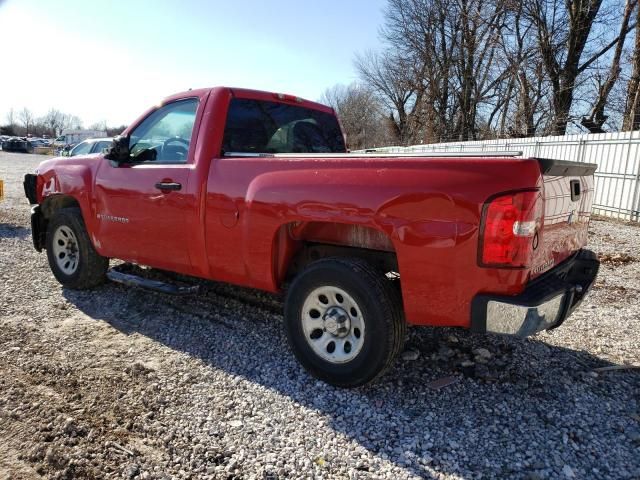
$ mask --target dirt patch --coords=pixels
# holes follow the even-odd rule
[[[605,253],[598,256],[601,263],[614,266],[624,265],[638,261],[639,260],[635,257],[626,253]]]

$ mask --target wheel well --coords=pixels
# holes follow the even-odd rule
[[[75,207],[80,207],[80,206],[76,199],[73,197],[65,195],[53,195],[46,198],[40,207],[44,217],[47,220],[51,218],[56,211],[62,208]]]
[[[286,279],[288,280],[292,278],[309,264],[319,259],[331,257],[356,258],[363,260],[373,266],[379,271],[383,273],[393,272],[398,273],[398,264],[395,252],[384,251],[365,248],[310,242],[303,242],[295,256],[292,259],[287,270]]]
[[[366,226],[328,222],[294,222],[282,226],[276,235],[274,241],[274,257],[275,273],[279,283],[286,282],[290,280],[310,263],[322,258],[333,257],[346,257],[362,259],[382,272],[398,272],[398,263],[395,250],[390,238],[383,232]]]
[[[38,223],[36,229],[38,233],[36,238],[34,238],[34,244],[40,252],[46,245],[46,234],[48,227],[48,223],[56,211],[63,208],[74,207],[79,207],[79,204],[76,199],[70,196],[62,195],[52,195],[54,196],[47,197],[41,205],[39,210],[41,214],[35,219]]]

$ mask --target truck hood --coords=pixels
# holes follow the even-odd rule
[[[66,157],[60,156],[45,160],[40,163],[37,169],[38,174],[60,167],[67,167],[77,165],[97,164],[103,157],[100,153],[95,154],[85,155],[80,155],[72,157]]]

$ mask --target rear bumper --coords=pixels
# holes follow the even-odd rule
[[[540,331],[558,327],[577,307],[593,285],[599,269],[599,262],[594,252],[587,250],[581,250],[569,259],[529,284],[522,294],[515,296],[479,295],[474,298],[472,305],[471,331],[488,332],[513,335],[525,337]]]

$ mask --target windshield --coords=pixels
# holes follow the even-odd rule
[[[276,102],[242,99],[233,99],[230,103],[223,140],[223,153],[342,153],[346,152],[343,136],[336,117],[332,114],[299,106]]]
[[[73,157],[74,156],[85,154],[89,153],[89,152],[91,148],[91,143],[87,141],[86,141],[79,144],[73,148],[70,152],[69,156]]]

